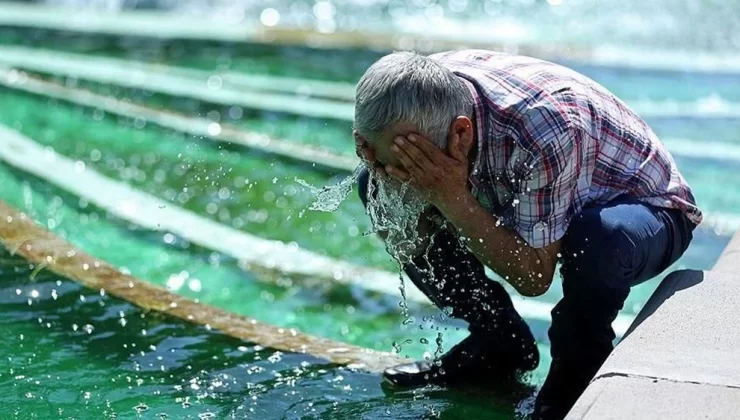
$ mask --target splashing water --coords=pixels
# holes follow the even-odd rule
[[[414,342],[410,339],[406,339],[399,343],[395,341],[393,341],[392,346],[395,352],[395,353],[400,354],[402,351],[404,345],[411,344]]]
[[[410,317],[408,309],[405,281],[401,272],[403,270],[399,265],[399,289],[401,296],[401,300],[399,303],[401,310],[402,316],[404,319],[403,324],[407,326],[407,321]]]
[[[414,255],[418,254],[419,245],[424,241],[418,230],[419,219],[430,205],[406,183],[401,184],[377,177],[373,171],[369,171],[368,200],[366,212],[370,218],[373,230],[365,234],[378,233],[384,237],[387,251],[402,266],[410,262]],[[315,195],[315,199],[309,207],[309,210],[328,212],[335,212],[352,191],[353,185],[358,179],[365,165],[361,164],[355,169],[351,175],[334,185],[318,188],[299,178],[294,178],[297,183],[307,188]]]
[[[429,203],[411,188],[408,183],[400,184],[376,178],[371,171],[368,189],[368,203],[366,211],[371,220],[372,231],[384,237],[387,252],[402,266],[412,262],[413,257],[419,254],[420,245],[425,241],[419,231],[419,223],[423,214],[429,207]]]
[[[437,231],[420,233],[420,221],[430,204],[406,183],[401,184],[375,175],[374,171],[369,171],[369,176],[366,211],[371,221],[371,231],[365,235],[376,233],[384,239],[385,248],[398,264],[399,272],[399,289],[401,296],[400,306],[404,325],[410,325],[416,321],[409,315],[405,283],[402,273],[405,264],[413,264],[413,260],[417,256],[427,259],[434,237],[440,230],[445,228],[445,223],[437,227]],[[296,178],[296,182],[310,190],[315,196],[314,202],[309,206],[309,210],[332,212],[338,209],[339,205],[347,198],[365,166],[361,164],[350,175],[335,185],[318,188],[307,183],[303,180]]]
[[[438,358],[444,353],[443,346],[443,334],[438,332],[436,337],[435,342],[437,346],[434,357]]]
[[[332,212],[336,211],[343,201],[348,197],[352,190],[352,186],[357,180],[365,165],[358,165],[351,175],[342,180],[338,184],[319,188],[309,184],[305,181],[296,177],[295,181],[299,184],[309,189],[316,197],[314,201],[309,208],[310,210],[328,212]]]

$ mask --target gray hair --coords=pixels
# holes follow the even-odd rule
[[[459,116],[473,117],[473,97],[462,81],[451,71],[433,59],[411,52],[396,52],[383,57],[370,66],[357,84],[354,128],[359,134],[368,139],[376,139],[387,129],[400,121],[416,125],[422,134],[434,142],[441,148],[446,148],[449,129],[453,119]]]

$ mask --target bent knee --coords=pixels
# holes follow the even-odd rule
[[[636,243],[622,223],[607,224],[599,220],[590,220],[583,218],[587,220],[574,221],[564,239],[561,260],[563,277],[582,277],[595,278],[606,277],[611,278],[631,275],[639,264],[636,253]]]

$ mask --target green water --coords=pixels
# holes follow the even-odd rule
[[[277,362],[273,351],[235,340],[211,330],[194,326],[154,313],[146,313],[134,306],[86,289],[50,274],[42,273],[29,283],[30,270],[27,265],[3,252],[0,294],[4,339],[0,345],[5,362],[0,375],[0,401],[3,407],[3,418],[35,419],[82,418],[98,419],[169,418],[255,418],[291,418],[339,419],[367,417],[420,418],[434,412],[445,418],[511,417],[516,398],[504,399],[482,393],[466,394],[431,389],[419,392],[387,394],[379,385],[376,376],[347,370],[304,355],[282,354]]]
[[[9,28],[0,28],[0,43],[128,59],[208,70],[229,70],[238,72],[267,74],[355,83],[369,65],[384,53],[380,52],[352,49],[342,50],[318,50],[297,46],[271,46],[243,43],[236,44],[211,41],[201,41],[157,40],[133,37],[127,38],[99,35],[93,37],[65,32],[37,30],[20,30]],[[728,102],[740,102],[740,87],[736,75],[708,74],[674,71],[664,71],[601,67],[561,59],[562,63],[598,81],[622,98],[661,100],[690,101],[717,95]]]
[[[0,344],[0,355],[10,361],[0,372],[0,400],[18,418],[107,418],[114,413],[120,418],[136,418],[136,406],[144,402],[143,419],[166,413],[172,419],[212,412],[220,418],[417,418],[438,413],[444,418],[508,418],[527,389],[509,397],[438,390],[390,394],[381,388],[377,376],[349,372],[304,356],[284,355],[276,364],[265,360],[272,353],[166,317],[142,313],[137,308],[43,272],[30,280],[30,268],[19,260],[3,254],[0,266],[0,302],[7,339]],[[313,198],[293,180],[297,177],[316,185],[338,181],[337,175],[238,147],[226,146],[60,102],[0,88],[0,122],[90,168],[206,217],[254,235],[291,242],[313,251],[359,264],[394,269],[377,238],[362,235],[369,227],[360,202],[354,194],[333,214],[302,212]],[[458,322],[440,319],[434,308],[411,304],[410,311],[418,322],[403,327],[397,297],[369,293],[357,287],[302,287],[301,283],[282,282],[279,286],[239,269],[233,260],[178,240],[169,245],[161,234],[142,230],[108,217],[101,210],[23,173],[0,165],[0,198],[24,210],[79,247],[145,280],[175,288],[178,293],[269,323],[380,350],[393,350],[393,342],[402,343],[402,354],[415,358],[435,351],[434,337],[441,332],[445,349],[466,335]],[[116,43],[106,38],[45,39],[40,45],[205,68],[228,67],[236,70],[353,81],[377,54],[354,51],[343,52],[249,46],[243,49],[196,42],[186,55],[175,43]],[[637,72],[584,68],[591,76],[632,98],[695,100],[727,86],[722,96],[734,99],[738,80],[691,75],[665,76]],[[243,110],[242,118],[231,118],[236,125],[287,139],[329,147],[343,154],[353,153],[348,123]],[[736,162],[683,157],[676,159],[705,210],[739,216],[740,178]],[[650,122],[660,135],[705,140],[740,143],[737,120],[693,121],[666,118]],[[160,107],[200,115],[215,111],[225,119],[229,108],[195,101],[100,85],[93,88]],[[710,268],[729,238],[700,228],[691,247],[675,267]],[[635,289],[624,312],[635,314],[655,287],[656,281]],[[547,353],[546,323],[530,320],[543,352]],[[553,303],[561,296],[557,284],[540,301]],[[532,380],[537,383],[548,369],[547,356]],[[2,32],[4,42],[21,40]],[[648,83],[635,95],[635,83]],[[128,322],[121,326],[120,311]],[[84,325],[94,326],[88,335]]]
[[[435,389],[386,395],[376,376],[348,371],[305,356],[285,354],[279,361],[267,360],[275,351],[257,350],[251,345],[156,314],[145,314],[134,306],[91,291],[44,271],[31,279],[32,267],[4,252],[0,258],[0,300],[6,337],[0,348],[9,363],[0,373],[1,400],[19,418],[53,418],[68,416],[134,418],[140,402],[149,407],[145,419],[163,411],[172,418],[193,417],[210,412],[221,418],[275,418],[342,418],[358,414],[374,417],[389,415],[412,418],[432,412],[467,412],[471,415],[510,416],[517,399],[501,399],[499,404],[490,407],[489,399],[502,397],[483,394],[468,395]],[[403,352],[414,357],[437,350],[433,340],[440,331],[446,341],[459,340],[463,333],[453,324],[427,321],[400,328],[395,302],[355,290],[307,289],[284,284],[280,287],[259,282],[253,276],[238,269],[234,263],[204,250],[180,243],[165,245],[158,234],[138,230],[108,218],[90,205],[80,206],[79,200],[0,165],[0,181],[3,186],[3,199],[27,212],[66,239],[133,274],[162,285],[173,284],[167,280],[187,270],[187,279],[177,292],[237,313],[247,314],[267,322],[378,349],[391,349],[393,341],[411,340]],[[416,315],[434,315],[427,309],[412,306]]]

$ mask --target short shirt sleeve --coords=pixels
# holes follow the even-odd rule
[[[540,248],[550,245],[563,237],[573,216],[580,208],[577,198],[579,176],[581,171],[581,146],[578,131],[573,129],[569,123],[567,117],[550,104],[546,103],[529,108],[518,125],[518,146],[510,163],[511,172],[520,176],[514,183],[517,187],[513,202],[513,227],[532,248]]]

